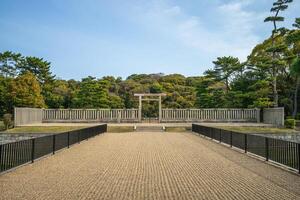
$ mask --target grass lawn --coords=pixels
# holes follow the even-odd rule
[[[292,129],[282,128],[264,127],[251,127],[233,126],[219,126],[215,128],[221,128],[227,130],[239,132],[245,133],[268,134],[283,134],[281,133],[287,134],[291,134],[300,133],[300,132]]]
[[[3,130],[4,130],[5,126],[4,128],[4,124],[3,121],[0,121],[0,131]]]
[[[3,132],[6,133],[57,133],[69,131],[84,128],[86,128],[86,126],[27,126],[29,127],[25,126],[27,127],[17,127]]]
[[[116,133],[131,132],[135,131],[134,130],[134,127],[132,126],[108,126],[107,132]]]

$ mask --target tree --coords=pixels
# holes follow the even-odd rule
[[[294,96],[293,112],[291,116],[296,117],[298,105],[298,100],[297,102],[298,97],[298,93],[300,85],[300,18],[296,18],[295,23],[292,25],[297,29],[295,30],[290,31],[286,38],[286,41],[288,45],[292,48],[293,55],[295,56],[293,60],[293,62],[291,66],[291,75],[295,77],[296,77],[296,82]]]
[[[274,107],[278,107],[278,100],[277,81],[277,68],[276,64],[278,64],[278,60],[277,52],[282,50],[282,46],[278,45],[275,44],[275,39],[279,30],[283,30],[283,28],[279,29],[278,30],[277,23],[280,22],[284,21],[284,17],[280,16],[279,17],[279,12],[286,10],[288,8],[288,4],[292,2],[294,0],[277,0],[277,1],[273,3],[273,6],[270,11],[275,14],[272,16],[268,16],[270,17],[265,18],[264,22],[272,22],[273,24],[273,28],[271,37],[272,39],[272,47],[268,50],[273,53],[272,54],[272,69],[273,89]]]
[[[227,57],[218,57],[216,61],[213,61],[215,74],[213,75],[217,76],[215,78],[221,81],[225,81],[225,83],[226,89],[225,87],[226,94],[227,94],[230,88],[229,86],[230,80],[230,78],[237,69],[239,69],[240,65],[241,65],[239,60],[240,59],[229,56]]]
[[[42,95],[41,94],[41,89],[39,83],[36,78],[32,73],[28,72],[18,76],[17,78],[13,80],[11,85],[10,88],[10,93],[14,106],[24,107],[28,107],[41,108],[45,106],[44,100]]]
[[[53,82],[55,77],[50,70],[51,63],[47,61],[44,61],[43,58],[32,57],[30,56],[28,57],[26,57],[20,65],[21,71],[22,73],[30,72],[36,76],[37,78],[37,79],[41,85],[47,84]]]
[[[14,53],[10,51],[6,51],[2,53],[0,53],[0,75],[1,75],[7,78],[8,77],[15,77],[18,75],[18,71],[19,71],[18,65],[21,61],[24,58],[18,53]]]
[[[11,78],[5,78],[5,77],[0,75],[0,118],[6,113],[11,113],[13,109],[13,103],[10,95],[9,86],[12,84],[10,83],[14,80]]]
[[[81,108],[109,108],[108,90],[107,85],[107,81],[100,80],[96,80],[96,78],[90,76],[86,78],[83,78],[79,86],[79,89],[73,100],[73,106]]]
[[[300,58],[298,57],[296,58],[295,58],[294,62],[291,67],[291,74],[296,77],[296,83],[294,95],[294,104],[292,116],[295,117],[296,117],[297,111],[298,100],[297,102],[299,88],[300,84]]]

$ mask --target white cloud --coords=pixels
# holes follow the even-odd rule
[[[255,33],[256,23],[262,23],[262,13],[258,13],[246,10],[245,7],[251,4],[251,0],[245,1],[233,1],[226,4],[219,4],[219,6],[210,11],[206,11],[210,15],[218,20],[214,27],[210,24],[206,24],[200,17],[187,14],[182,8],[177,5],[171,6],[165,3],[155,3],[154,6],[142,11],[138,17],[139,17],[141,24],[151,31],[174,40],[174,41],[194,50],[199,52],[200,55],[207,54],[215,56],[223,56],[228,55],[237,56],[244,61],[251,50],[260,39]]]

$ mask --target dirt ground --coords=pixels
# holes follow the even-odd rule
[[[300,176],[263,162],[192,133],[181,133],[145,132],[141,133],[136,132],[132,133],[106,133],[83,142],[68,149],[63,150],[53,155],[0,176],[0,199],[41,199],[45,200],[62,199],[157,199],[253,199],[300,199]]]

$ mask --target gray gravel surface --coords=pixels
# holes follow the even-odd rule
[[[44,200],[65,199],[160,199],[254,199],[300,199],[300,176],[273,166],[191,133],[136,133],[106,133],[83,142],[70,148],[59,152],[54,155],[40,160],[32,164],[21,167],[13,171],[0,176],[0,199],[40,199]]]

